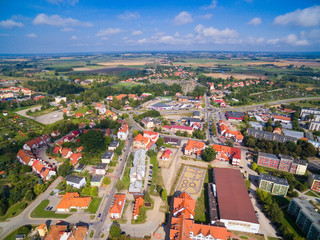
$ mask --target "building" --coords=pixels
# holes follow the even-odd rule
[[[288,191],[289,187],[289,185],[286,179],[282,178],[275,177],[270,175],[262,174],[260,174],[259,181],[259,187],[260,189],[272,194],[273,195],[277,195],[285,197]]]
[[[279,170],[288,172],[299,175],[304,175],[307,169],[308,165],[306,161],[302,160],[293,159],[293,158],[289,156],[283,155],[275,156],[277,155],[261,152],[259,152],[257,163],[260,167],[261,166],[277,169]]]
[[[312,121],[314,120],[310,121],[309,131],[320,131],[320,121]]]
[[[126,140],[128,136],[129,131],[129,127],[127,123],[124,123],[119,129],[117,135],[117,137],[121,140]]]
[[[51,226],[50,230],[44,240],[82,240],[86,238],[87,234],[87,230],[88,230],[86,226],[75,226],[71,227],[67,225],[64,224],[61,224],[57,225]]]
[[[159,133],[158,132],[150,131],[144,131],[143,136],[144,137],[150,139],[150,141],[155,142],[157,141],[159,137]]]
[[[37,228],[39,236],[42,238],[46,235],[47,235],[48,231],[48,229],[46,223],[41,223],[43,224],[40,224],[38,228]]]
[[[160,158],[160,159],[164,161],[168,161],[172,154],[172,151],[168,149],[164,151]]]
[[[179,131],[182,132],[186,132],[191,135],[192,135],[194,128],[189,126],[174,125],[168,126],[169,125],[166,125],[162,126],[162,128],[163,130],[168,132],[175,133]]]
[[[113,140],[110,144],[109,143],[108,150],[114,151],[119,145],[119,141]]]
[[[320,115],[320,110],[318,109],[301,109],[301,111],[300,116],[302,120],[306,120],[307,116],[312,115],[317,116],[315,115]]]
[[[96,166],[95,173],[98,175],[105,175],[106,173],[108,164],[106,163],[100,163]]]
[[[196,141],[189,139],[184,149],[184,153],[185,155],[189,155],[196,154],[198,156],[200,156],[205,148],[205,143],[203,142]]]
[[[67,191],[57,206],[57,211],[61,212],[65,212],[70,210],[71,209],[78,209],[78,210],[82,209],[87,209],[91,201],[91,197],[80,197],[78,193],[77,192],[73,193],[68,193]]]
[[[226,240],[231,237],[231,233],[226,230],[228,228],[217,226],[198,224],[194,222],[195,200],[191,198],[188,194],[185,192],[174,198],[173,205],[173,209],[171,223],[169,238],[171,240],[185,240],[189,239],[200,240],[213,239]]]
[[[226,137],[227,138],[231,138],[235,141],[238,142],[242,142],[244,137],[240,131],[232,131],[230,130],[228,125],[225,121],[221,120],[220,120],[218,124],[220,133],[221,135]]]
[[[241,149],[233,147],[223,146],[221,145],[213,144],[213,149],[217,152],[216,156],[216,160],[229,162],[233,165],[239,166],[241,159]]]
[[[308,178],[308,185],[310,189],[315,191],[320,192],[320,175],[314,174],[311,173]]]
[[[112,160],[114,156],[114,152],[112,151],[108,151],[106,152],[105,152],[101,159],[102,163],[105,163],[109,164],[111,160]]]
[[[92,175],[92,177],[90,183],[92,187],[99,187],[103,184],[102,183],[104,176],[102,175]]]
[[[150,108],[154,110],[172,110],[173,108],[173,106],[169,105],[168,105],[165,103],[160,102],[158,103],[157,103],[151,106]]]
[[[273,115],[273,119],[275,122],[278,121],[282,123],[283,123],[287,124],[291,122],[291,118],[286,116],[278,115]]]
[[[86,179],[83,177],[81,177],[73,175],[68,175],[65,179],[67,185],[71,185],[72,187],[80,189],[78,188],[80,188],[86,184]]]
[[[129,174],[130,180],[129,193],[141,193],[143,185],[143,180],[146,174],[145,171],[146,151],[142,149],[140,149],[134,153],[133,165],[131,169]]]
[[[243,120],[243,119],[245,115],[245,113],[243,112],[230,111],[226,111],[226,116],[228,120]]]
[[[300,198],[292,198],[289,205],[288,209],[288,213],[294,217],[296,224],[306,235],[307,240],[316,240],[320,238],[320,215],[316,210],[314,206],[306,199]]]
[[[132,219],[137,219],[138,216],[140,212],[140,208],[143,207],[144,201],[142,197],[139,197],[135,199],[134,207],[133,208]]]
[[[150,140],[150,139],[145,137],[139,133],[134,139],[133,143],[133,147],[139,149],[146,149],[144,150],[148,149],[148,147],[151,141]]]
[[[120,219],[122,215],[124,208],[126,199],[126,195],[125,194],[121,194],[117,193],[118,194],[115,194],[112,205],[110,208],[109,212],[111,220],[112,219]]]
[[[290,141],[297,142],[297,138],[283,135],[272,133],[265,131],[258,130],[253,128],[248,128],[247,130],[248,136],[252,136],[259,139],[264,139],[272,141],[282,142],[286,142]]]
[[[259,222],[255,213],[245,185],[244,180],[240,171],[235,169],[223,168],[213,168],[213,189],[211,192],[214,196],[217,203],[218,215],[216,218],[210,219],[211,224],[224,223],[228,230],[240,231],[254,233],[259,233]]]
[[[55,96],[55,102],[58,104],[60,104],[61,101],[67,102],[67,101],[66,97],[57,96],[56,98]]]
[[[85,164],[79,164],[77,168],[76,167],[75,172],[80,172],[78,173],[82,172],[85,166]]]
[[[304,137],[304,132],[301,132],[289,130],[284,129],[283,132],[283,133],[285,136],[289,136],[294,138],[299,139]]]
[[[165,144],[170,144],[175,146],[179,146],[181,145],[181,141],[180,139],[167,136],[165,136],[163,137]]]

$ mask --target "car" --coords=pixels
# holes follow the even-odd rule
[[[152,178],[152,175],[149,175],[150,178]]]
[[[102,220],[100,220],[99,223],[102,223]]]
[[[149,166],[151,170],[152,168],[153,170],[153,166]]]
[[[101,216],[101,213],[99,213],[98,218],[102,217]]]
[[[44,210],[48,211],[49,209],[49,207],[45,207],[47,208]]]
[[[151,170],[148,172],[151,174],[154,172]]]
[[[90,226],[93,226],[93,223],[90,223]]]

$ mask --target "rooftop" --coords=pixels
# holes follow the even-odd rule
[[[287,181],[287,179],[275,177],[275,176],[268,175],[264,174],[260,174],[260,179],[263,180],[268,181],[281,185],[288,186],[289,188],[289,185]]]
[[[95,168],[98,169],[106,169],[108,165],[107,163],[98,163],[97,167]]]
[[[86,178],[82,177],[73,175],[69,175],[64,179],[69,182],[77,183],[79,184],[83,178],[84,179]]]
[[[113,151],[107,151],[107,153],[106,151],[102,157],[104,160],[105,158],[108,159],[112,158],[112,157],[114,153]]]

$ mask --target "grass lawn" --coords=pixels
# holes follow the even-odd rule
[[[276,202],[279,206],[279,207],[288,206],[290,202],[290,200],[284,197],[278,196],[272,196],[272,197]]]
[[[268,237],[268,240],[279,240],[281,238],[272,237]]]
[[[101,202],[102,198],[92,198],[92,199],[88,208],[86,211],[91,212],[89,213],[94,214],[96,213],[99,206]]]
[[[19,230],[24,226],[20,227],[11,232],[11,233],[4,238],[4,240],[15,240],[15,236],[19,234]]]
[[[20,201],[22,202],[18,202],[13,205],[11,205],[4,216],[0,217],[0,221],[4,221],[9,218],[12,217],[19,215],[28,205],[29,204],[25,201]]]
[[[195,216],[194,218],[196,222],[210,223],[209,222],[209,212],[207,212],[208,207],[207,185],[208,187],[208,173],[207,171],[204,181],[203,188],[201,194],[197,200],[195,205],[195,209],[197,209],[197,211],[195,211]]]
[[[247,190],[251,189],[250,188],[251,182],[248,180],[244,180]]]
[[[305,193],[305,194],[312,197],[319,197],[317,194],[310,190]]]
[[[282,209],[281,209],[284,215],[284,218],[282,219],[282,223],[284,223],[290,231],[294,233],[296,235],[302,237],[304,237],[304,235],[302,231],[298,228],[295,222],[294,218],[287,213],[287,207]]]
[[[69,214],[57,214],[53,211],[45,211],[45,209],[48,205],[49,204],[49,200],[45,199],[47,200],[44,200],[32,211],[31,216],[33,218],[67,218],[71,215]]]

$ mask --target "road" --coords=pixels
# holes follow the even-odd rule
[[[100,222],[95,222],[94,227],[95,231],[94,238],[92,238],[97,240],[101,238],[100,237],[102,233],[107,227],[106,218],[107,220],[109,210],[111,206],[114,196],[116,192],[116,187],[115,187],[117,180],[121,178],[126,161],[128,156],[130,152],[132,139],[132,135],[133,127],[129,133],[129,137],[126,141],[126,146],[125,151],[122,157],[121,156],[122,161],[120,163],[119,169],[116,173],[116,177],[112,183],[110,193],[107,195],[105,195],[102,201],[102,207],[100,207],[101,218],[100,216],[99,221]]]

